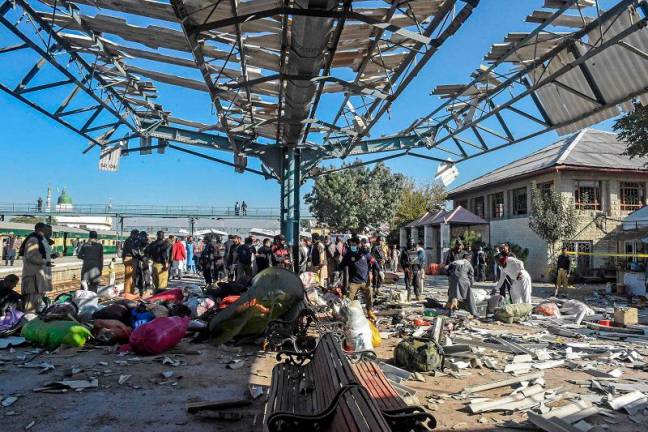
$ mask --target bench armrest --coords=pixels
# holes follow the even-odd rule
[[[286,358],[285,363],[293,365],[303,366],[306,361],[310,361],[314,356],[315,350],[308,351],[304,352],[300,352],[289,350],[282,350],[277,353],[276,358],[278,362],[282,362],[284,355]]]
[[[378,360],[377,354],[372,350],[365,350],[361,351],[357,351],[346,354],[350,362],[355,364],[361,361],[366,361],[364,360],[373,361]]]
[[[436,426],[436,418],[430,413],[420,406],[414,405],[401,408],[389,410],[383,410],[383,415],[393,431],[396,432],[408,432],[412,430],[418,431],[421,430],[433,430]]]

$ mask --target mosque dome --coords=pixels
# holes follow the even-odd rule
[[[64,187],[61,193],[58,198],[57,203],[59,205],[68,205],[68,206],[72,205],[72,199],[70,195],[67,192],[65,188]]]

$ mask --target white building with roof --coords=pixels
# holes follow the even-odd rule
[[[548,275],[547,261],[548,251],[545,242],[529,228],[531,185],[535,183],[541,188],[553,188],[574,199],[577,208],[581,210],[581,218],[577,235],[565,243],[570,249],[595,255],[582,255],[577,258],[577,273],[586,278],[614,274],[614,261],[604,254],[618,252],[615,237],[619,230],[623,218],[646,204],[646,189],[648,185],[648,169],[645,165],[648,161],[644,158],[631,159],[623,154],[627,145],[618,141],[614,133],[591,129],[584,129],[578,133],[565,138],[534,153],[472,180],[450,191],[449,196],[455,207],[461,206],[490,222],[490,243],[514,242],[530,250],[526,266],[535,279],[546,279]]]

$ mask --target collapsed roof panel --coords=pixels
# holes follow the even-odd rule
[[[548,10],[535,10],[526,21],[540,24],[532,31],[509,33],[502,43],[494,44],[485,58],[492,64],[480,67],[472,75],[472,81],[465,84],[438,85],[431,93],[445,99],[432,113],[417,120],[397,135],[400,140],[411,140],[435,150],[441,145],[459,161],[517,143],[550,130],[566,134],[614,117],[633,108],[633,99],[648,103],[648,18],[642,2],[635,0],[620,0],[605,11],[595,0],[587,1],[572,0],[558,1],[546,0],[545,6]]]

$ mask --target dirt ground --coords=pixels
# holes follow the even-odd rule
[[[0,398],[17,395],[19,400],[7,407],[0,407],[0,431],[45,431],[49,432],[86,431],[250,431],[262,431],[263,408],[276,353],[260,351],[256,346],[230,347],[217,347],[207,344],[192,344],[186,339],[177,347],[161,356],[151,357],[118,354],[110,347],[69,348],[48,354],[32,347],[0,350]],[[431,410],[438,420],[438,431],[529,430],[528,424],[506,429],[505,424],[525,422],[525,413],[506,414],[502,413],[469,414],[466,409],[467,399],[456,399],[451,395],[461,392],[466,386],[508,378],[512,375],[488,369],[469,369],[462,370],[470,375],[456,378],[449,374],[425,374],[425,382],[409,381],[402,383],[416,391],[420,404]],[[231,410],[243,413],[243,418],[235,421],[226,421],[209,418],[210,412],[187,414],[186,405],[190,402],[227,400],[246,397],[250,384],[266,386],[266,393],[246,407]],[[545,370],[545,388],[557,388],[568,393],[592,393],[589,389],[570,384],[565,380],[584,380],[593,378],[585,373],[563,367]],[[33,392],[35,388],[66,378],[73,379],[98,378],[98,387],[77,392],[55,393]],[[647,416],[641,424],[632,423],[626,414],[619,414],[613,419],[597,416],[587,419],[601,430],[646,432]],[[513,333],[531,333],[544,330],[521,325],[477,323],[480,328],[500,329]],[[447,288],[443,278],[430,278],[427,282],[426,293],[435,297],[442,296]],[[393,349],[400,339],[384,339],[377,353],[382,360],[391,361]],[[624,373],[621,382],[634,377],[648,383],[648,373],[621,367]],[[504,387],[479,394],[488,397],[507,396],[513,388]],[[33,364],[50,363],[55,367],[42,373],[42,368],[20,367],[27,362]],[[534,289],[534,296],[547,296],[551,287],[538,285]],[[505,364],[506,353],[488,350],[489,355],[499,359],[499,365]],[[230,369],[227,365],[236,359],[246,361],[241,368]],[[380,331],[392,329],[384,317],[378,325]],[[585,298],[585,290],[577,289],[571,295]],[[644,345],[638,351],[645,356],[648,352]],[[548,406],[565,404],[565,398]],[[166,379],[161,372],[174,372]]]
[[[186,408],[187,402],[214,401],[247,398],[249,384],[269,386],[274,357],[271,353],[258,353],[254,347],[244,347],[239,355],[206,344],[194,344],[184,341],[171,351],[156,357],[120,356],[107,348],[85,349],[71,348],[54,353],[35,356],[33,363],[48,362],[56,368],[40,374],[41,368],[19,368],[15,363],[33,356],[34,348],[17,348],[14,353],[0,352],[0,396],[21,395],[11,407],[1,408],[2,416],[0,431],[22,431],[32,422],[36,423],[28,430],[54,432],[75,430],[79,432],[92,431],[168,431],[261,430],[264,396],[260,397],[249,406],[236,410],[244,413],[244,418],[234,423],[207,419],[207,414],[188,414]],[[32,390],[62,379],[85,379],[97,376],[99,388],[61,393],[37,393]],[[238,369],[227,369],[227,363],[234,359],[245,359],[245,365]],[[82,369],[73,377],[66,377],[73,368]],[[166,371],[173,371],[173,376],[166,378],[161,374]],[[126,375],[131,375],[122,385],[118,383]]]

